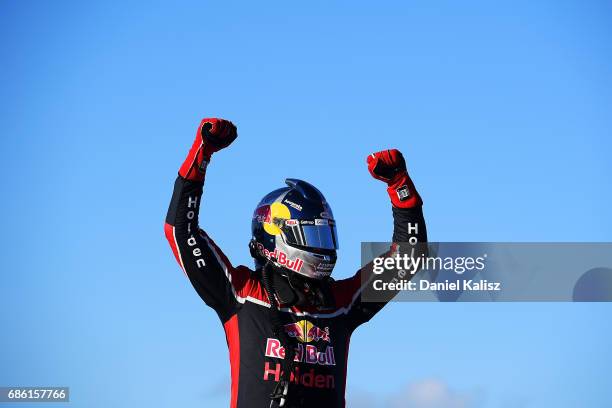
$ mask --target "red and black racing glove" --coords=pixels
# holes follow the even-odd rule
[[[368,170],[373,177],[384,182],[388,185],[387,191],[391,199],[392,205],[396,208],[410,208],[422,205],[422,200],[407,172],[405,161],[401,152],[396,149],[391,149],[373,153],[367,157]]]
[[[208,164],[213,153],[229,146],[237,138],[237,130],[235,125],[231,122],[227,120],[218,118],[206,118],[201,121],[193,144],[186,159],[179,170],[179,175],[186,179],[194,181],[203,181],[207,164]]]

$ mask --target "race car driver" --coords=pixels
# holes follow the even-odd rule
[[[256,207],[252,219],[252,236],[249,247],[255,262],[254,270],[244,266],[233,266],[211,237],[199,227],[198,221],[205,174],[213,154],[229,146],[237,138],[237,130],[233,123],[223,119],[209,118],[202,120],[197,130],[194,143],[179,170],[165,223],[165,234],[176,259],[202,300],[216,312],[225,330],[231,368],[231,391],[230,406],[239,408],[288,407],[344,407],[347,363],[350,337],[355,329],[372,318],[394,294],[383,301],[367,302],[362,297],[370,275],[364,268],[348,279],[334,280],[331,276],[337,258],[338,236],[332,210],[320,191],[305,181],[287,178],[285,186],[267,194]],[[397,149],[375,152],[367,157],[367,167],[373,177],[385,182],[392,206],[394,250],[408,242],[426,242],[427,237],[421,199],[407,172],[403,156]]]

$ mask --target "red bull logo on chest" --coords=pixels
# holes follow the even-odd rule
[[[298,342],[295,352],[295,361],[318,365],[331,366],[336,365],[333,345],[327,345],[323,348],[318,347],[314,343],[322,341],[322,342],[331,343],[329,326],[323,329],[318,327],[308,320],[303,319],[299,321],[290,323],[284,325],[284,329],[288,336],[296,339]],[[267,338],[265,356],[282,359],[285,359],[285,349],[279,340],[274,338]]]
[[[321,341],[330,342],[329,327],[322,329],[316,326],[310,321],[304,319],[297,322],[291,323],[284,325],[285,332],[291,337],[296,338],[299,342],[306,343]]]
[[[315,345],[299,343],[295,351],[294,361],[323,366],[335,366],[336,362],[334,352],[334,348],[331,346],[326,346],[324,350],[319,350]],[[265,356],[280,359],[285,359],[285,349],[278,339],[268,338],[266,342]]]

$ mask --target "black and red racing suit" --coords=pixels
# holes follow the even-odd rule
[[[199,228],[198,219],[204,181],[186,179],[180,175],[176,180],[165,224],[165,234],[179,264],[204,302],[215,310],[223,326],[226,336],[231,367],[231,408],[262,408],[270,406],[270,395],[281,375],[281,361],[284,356],[284,350],[279,340],[275,338],[269,312],[270,304],[259,274],[245,266],[233,266],[221,250],[205,231]],[[362,273],[358,271],[353,277],[332,282],[332,290],[336,306],[335,310],[321,313],[293,308],[280,310],[286,329],[299,340],[293,372],[290,377],[292,393],[299,395],[299,402],[289,406],[326,407],[344,407],[347,364],[350,338],[356,327],[370,320],[386,303],[361,302],[361,292],[364,286]],[[420,206],[412,208],[393,208],[394,229],[393,242],[408,242],[413,235],[421,242],[426,242],[425,223]],[[408,223],[419,226],[409,231]]]

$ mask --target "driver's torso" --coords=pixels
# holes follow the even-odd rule
[[[344,406],[347,361],[349,341],[353,328],[347,321],[347,315],[340,309],[325,314],[315,315],[301,313],[296,310],[282,309],[280,314],[283,321],[283,329],[291,339],[295,340],[296,348],[293,370],[290,379],[288,406],[305,407],[311,406],[326,407],[340,407]],[[246,299],[239,311],[224,324],[230,355],[232,378],[232,407],[270,407],[270,394],[281,377],[285,352],[282,342],[274,334],[274,330],[270,317],[269,305],[264,295],[259,299],[253,296]],[[263,293],[255,289],[252,294]],[[254,287],[259,286],[259,282],[253,282]]]

